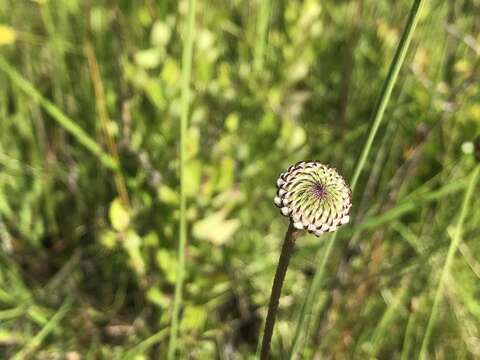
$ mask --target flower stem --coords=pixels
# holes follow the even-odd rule
[[[262,360],[266,360],[269,358],[271,339],[272,339],[273,331],[281,293],[287,269],[296,238],[298,237],[299,231],[295,229],[292,222],[290,222],[288,229],[286,233],[281,252],[275,275],[272,287],[268,311],[265,325],[260,358]]]

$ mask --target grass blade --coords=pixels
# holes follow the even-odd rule
[[[89,136],[75,121],[66,115],[53,103],[41,95],[41,93],[27,80],[20,74],[2,57],[0,57],[0,69],[8,76],[15,86],[16,86],[38,103],[44,110],[81,144],[88,150],[99,158],[102,163],[107,167],[111,169],[116,170],[118,166],[117,162],[109,155],[103,151],[96,141]]]
[[[456,252],[462,236],[463,224],[467,215],[469,206],[480,171],[480,166],[477,166],[474,170],[471,176],[468,187],[465,193],[463,200],[460,214],[454,235],[450,244],[445,262],[443,267],[438,285],[435,293],[434,302],[432,307],[425,334],[423,339],[419,357],[422,360],[427,358],[428,347],[432,331],[438,312],[438,308],[441,296],[442,296],[444,287],[445,281],[448,276]]]
[[[146,352],[149,348],[163,340],[168,334],[168,328],[165,328],[144,340],[138,344],[133,348],[126,353],[122,358],[122,360],[132,360]]]
[[[414,325],[416,317],[416,312],[412,311],[409,316],[407,322],[402,349],[400,360],[406,360],[410,359],[409,355],[411,349],[413,345],[414,333]]]
[[[369,153],[375,137],[383,118],[384,113],[391,96],[392,91],[397,79],[400,70],[403,64],[415,29],[417,25],[424,0],[415,0],[410,11],[406,25],[399,43],[388,73],[375,108],[372,118],[372,125],[357,163],[351,182],[352,191],[354,191],[361,173],[365,165],[366,160]]]
[[[111,157],[119,164],[118,148],[111,130],[111,121],[109,117],[106,102],[104,87],[101,78],[100,70],[97,61],[95,51],[92,44],[88,42],[85,46],[85,53],[89,67],[95,95],[95,99],[98,116],[101,126],[103,138]],[[125,208],[130,208],[130,202],[125,180],[119,165],[118,171],[114,174],[114,182],[119,196]]]
[[[441,199],[461,191],[466,187],[467,182],[463,179],[445,185],[438,189],[422,194],[418,194],[416,198],[403,201],[396,206],[383,213],[367,218],[360,224],[358,224],[358,228],[362,230],[367,229],[375,229],[382,225],[397,219],[421,206]]]
[[[412,5],[406,25],[391,64],[374,111],[371,122],[372,124],[363,147],[361,154],[358,160],[352,177],[351,184],[352,192],[354,192],[361,173],[365,166],[367,158],[372,146],[373,141],[381,123],[387,105],[389,101],[400,70],[404,62],[411,40],[414,31],[418,22],[420,13],[424,0],[415,0]],[[295,332],[292,346],[291,357],[295,358],[298,354],[302,340],[302,333],[307,333],[310,325],[310,319],[313,306],[313,300],[318,297],[324,274],[327,262],[330,257],[337,234],[337,231],[329,238],[325,249],[320,249],[318,255],[321,259],[320,263],[317,269],[302,308]]]
[[[182,303],[184,271],[185,266],[186,232],[186,182],[185,175],[187,148],[186,140],[188,123],[190,96],[190,86],[193,49],[196,0],[188,0],[188,8],[186,34],[182,57],[181,104],[182,108],[180,130],[180,212],[178,254],[177,270],[176,275],[175,293],[169,343],[168,348],[168,359],[174,359],[175,353],[178,334],[180,308]]]
[[[67,298],[60,308],[37,334],[26,344],[24,348],[13,356],[11,360],[18,360],[26,358],[30,354],[36,350],[41,344],[51,331],[58,327],[60,322],[70,309],[72,302],[70,298]]]
[[[269,14],[270,0],[260,0],[259,7],[260,7],[257,20],[257,34],[255,43],[254,54],[254,68],[257,73],[261,72],[263,67],[264,61],[264,55],[266,46],[268,26]]]

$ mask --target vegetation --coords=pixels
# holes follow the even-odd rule
[[[480,134],[480,0],[422,1],[353,0],[253,1],[160,1],[0,0],[0,359],[139,359],[174,358],[209,359],[253,359],[258,354],[272,282],[288,220],[279,214],[274,202],[278,175],[296,161],[314,159],[336,167],[354,186],[350,223],[337,231],[335,237],[303,234],[296,241],[284,283],[271,346],[271,359],[301,358],[468,359],[480,357],[480,310],[478,303],[480,260],[479,161],[475,159],[474,139]],[[397,50],[413,7],[423,2],[418,23],[395,79],[390,83]]]

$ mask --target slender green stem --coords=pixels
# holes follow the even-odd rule
[[[298,236],[298,232],[294,227],[291,221],[286,233],[274,279],[271,292],[269,305],[264,331],[261,350],[260,359],[265,360],[269,359],[271,341],[277,312],[278,310],[279,300],[292,251],[295,244],[296,237]]]
[[[409,354],[410,356],[410,351],[412,346],[414,335],[414,325],[416,316],[416,312],[412,311],[409,316],[408,319],[405,331],[400,360],[406,360],[410,359]]]
[[[254,52],[254,68],[257,73],[261,71],[263,67],[264,59],[264,55],[266,46],[267,38],[268,25],[269,13],[270,0],[259,0],[259,4],[260,8],[258,13],[257,24],[256,40]]]
[[[444,290],[445,281],[449,274],[455,254],[462,237],[463,225],[467,215],[469,206],[480,171],[480,165],[477,165],[472,174],[466,191],[464,196],[460,214],[454,235],[450,244],[445,262],[441,273],[440,278],[435,294],[434,300],[426,330],[422,343],[419,359],[427,359],[428,348],[434,323],[435,323],[438,312],[438,306]]]
[[[187,224],[186,215],[186,183],[185,174],[187,150],[186,135],[187,137],[190,96],[190,87],[194,37],[195,13],[196,0],[188,0],[188,9],[185,44],[183,48],[182,59],[181,101],[182,110],[181,114],[180,133],[180,209],[179,232],[178,255],[175,290],[175,294],[169,343],[168,350],[168,359],[174,359],[177,342],[180,310],[183,294],[183,287],[185,264],[185,253],[187,237],[186,228]]]
[[[414,31],[419,20],[419,16],[424,0],[414,0],[407,22],[394,56],[371,119],[371,126],[359,158],[358,158],[351,182],[352,191],[354,191],[358,182],[360,175],[364,168],[375,137],[383,118],[386,107],[389,101],[400,70],[404,62],[411,40]],[[318,256],[322,258],[317,269],[301,310],[294,336],[291,353],[292,358],[296,357],[301,346],[303,332],[307,333],[311,322],[310,318],[313,306],[314,299],[317,298],[320,290],[327,262],[330,257],[337,234],[335,232],[329,239],[325,249],[320,249]]]
[[[133,348],[126,353],[122,358],[122,360],[131,360],[144,353],[150,348],[164,339],[168,334],[168,328],[164,328],[153,335],[142,341]]]

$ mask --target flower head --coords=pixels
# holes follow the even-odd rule
[[[300,229],[305,229],[318,236],[325,232],[335,231],[341,225],[348,223],[349,219],[349,211],[351,207],[351,191],[345,181],[335,169],[316,161],[303,161],[289,167],[287,171],[281,174],[277,181],[277,194],[274,201],[277,206],[281,209],[281,213],[291,219],[295,228]]]

